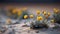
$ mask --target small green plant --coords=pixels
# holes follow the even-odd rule
[[[55,22],[56,23],[60,24],[60,13],[59,9],[54,8],[54,14],[53,14]]]
[[[49,16],[51,15],[49,11],[48,14],[46,11],[40,12],[38,9],[36,13],[37,13],[37,15],[35,19],[34,17],[35,21],[36,22],[32,22],[30,26],[32,28],[48,28],[48,25],[47,24]]]

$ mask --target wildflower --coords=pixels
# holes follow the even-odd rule
[[[42,20],[43,19],[42,16],[38,16],[37,19],[38,20]]]
[[[54,23],[54,20],[51,20],[51,23]]]
[[[28,15],[24,15],[24,19],[27,19],[28,17]]]
[[[51,15],[49,11],[48,14],[49,17]]]
[[[40,14],[40,11],[38,9],[36,13],[39,14]]]
[[[22,13],[22,11],[19,11],[17,13],[19,17]]]
[[[53,11],[54,9],[54,13],[58,13],[59,11],[59,9],[54,8]]]
[[[47,14],[46,11],[43,11],[43,14],[46,15]]]
[[[58,10],[53,11],[57,14],[58,12]]]
[[[30,14],[30,18],[33,18],[35,16],[31,15]]]

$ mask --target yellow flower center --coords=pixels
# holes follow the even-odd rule
[[[43,13],[45,16],[47,14],[45,10]]]
[[[48,16],[50,16],[50,12],[48,12]]]
[[[27,19],[29,17],[26,15],[24,15],[24,19]]]
[[[31,15],[30,14],[30,18],[33,18],[35,16]]]
[[[42,20],[43,19],[42,16],[38,16],[37,19],[38,20]]]
[[[40,14],[40,12],[41,11],[37,10],[37,14]]]

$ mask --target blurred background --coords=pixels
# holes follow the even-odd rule
[[[1,33],[1,29],[4,34],[20,34],[21,33],[21,34],[25,34],[25,32],[27,32],[27,30],[29,30],[29,27],[22,27],[22,24],[21,23],[25,23],[26,22],[28,23],[30,22],[30,18],[26,20],[24,19],[24,15],[28,15],[28,18],[30,14],[33,14],[34,15],[34,17],[38,15],[36,14],[36,10],[39,10],[41,13],[42,11],[46,10],[47,12],[51,12],[51,15],[53,15],[53,8],[57,8],[60,9],[60,0],[0,0],[0,33]],[[48,30],[42,31],[40,30],[40,33],[38,33],[39,34],[41,33],[41,34],[60,34],[60,29],[55,29],[53,32],[48,29]],[[37,34],[37,33],[35,33],[35,30],[34,31],[31,31],[31,33],[30,34]],[[17,12],[19,13],[15,13],[15,14],[13,14],[16,9]],[[26,31],[22,30],[28,28]],[[34,19],[36,19],[35,17]],[[28,24],[29,26],[30,24]],[[12,12],[14,12],[12,13]],[[51,16],[51,17],[53,17]],[[5,31],[7,31],[5,32]],[[18,12],[19,11],[19,12]],[[18,14],[18,15],[17,15]],[[60,14],[59,14],[60,15]],[[32,20],[31,20],[32,21]],[[8,21],[9,21],[9,22]],[[47,22],[48,22],[48,21]],[[8,23],[7,23],[8,22]],[[6,23],[7,23],[7,24]],[[59,24],[60,25],[60,24]],[[59,32],[58,31],[59,31]],[[33,33],[32,33],[33,32]],[[28,33],[27,33],[28,34]]]

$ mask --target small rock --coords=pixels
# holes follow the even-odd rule
[[[30,27],[28,25],[24,25],[21,27]]]
[[[36,33],[39,33],[39,31],[36,31]]]

